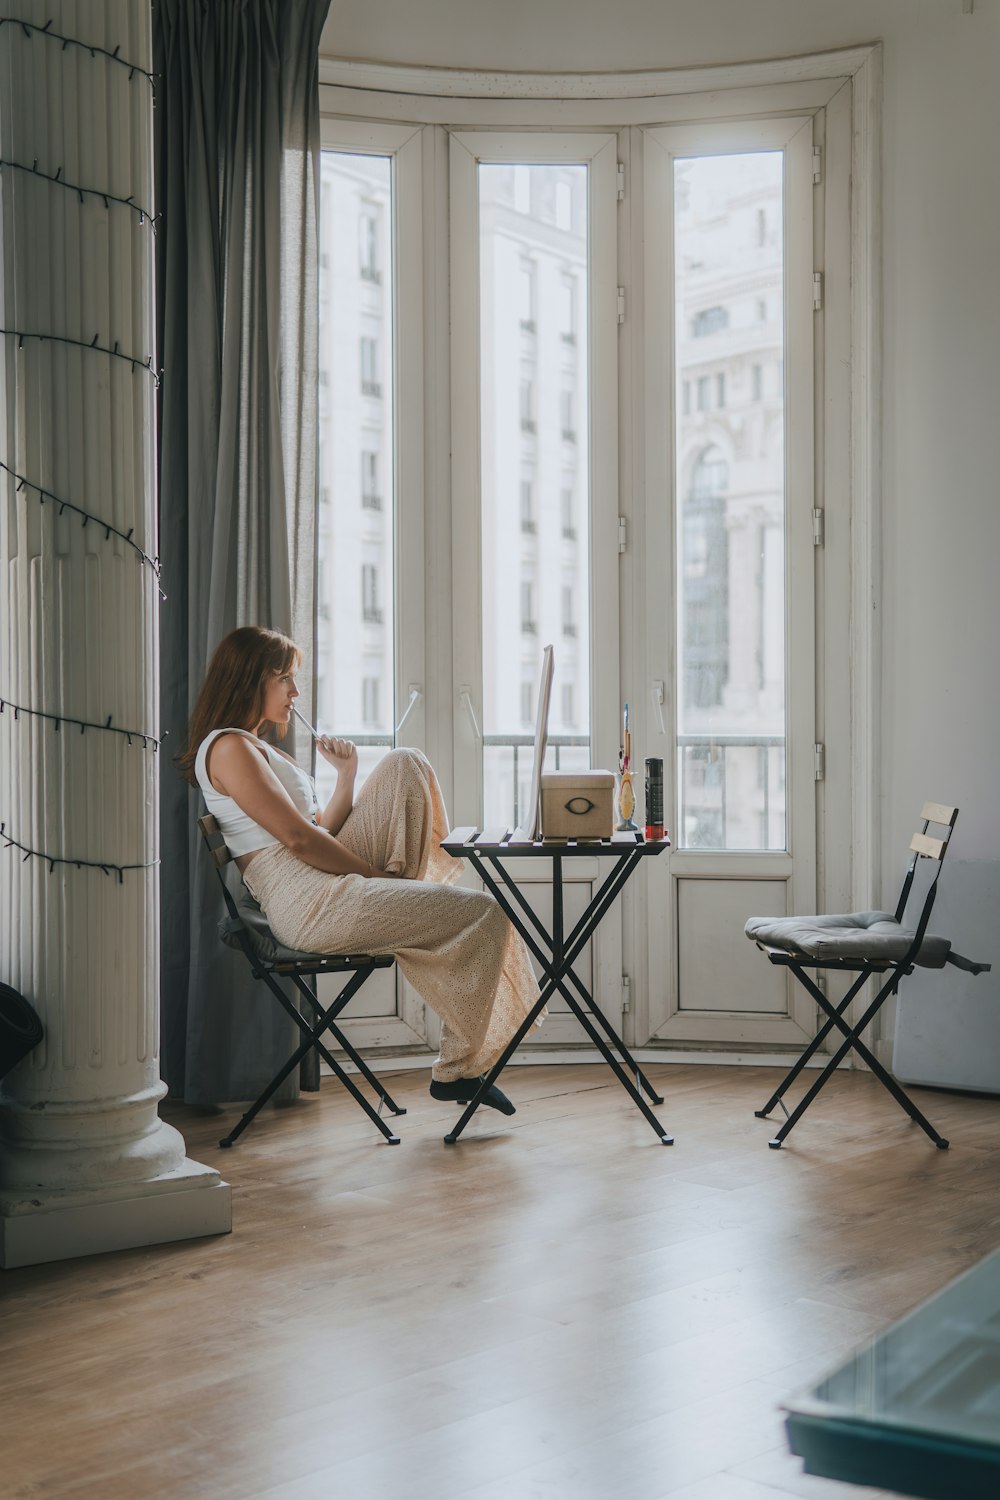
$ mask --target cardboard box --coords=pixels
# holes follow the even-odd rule
[[[544,773],[541,778],[541,815],[542,837],[548,839],[604,838],[612,835],[614,818],[614,777],[613,772],[602,770]]]

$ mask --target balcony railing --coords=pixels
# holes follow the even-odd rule
[[[689,849],[752,850],[784,850],[786,846],[785,766],[786,738],[782,735],[728,734],[678,734],[677,743],[680,754],[680,803],[675,847]],[[730,778],[740,780],[739,798],[734,800]],[[747,756],[756,752],[756,766],[747,766]]]
[[[511,827],[519,827],[528,812],[523,796],[522,778],[528,778],[532,768],[534,734],[487,734],[483,736],[484,766],[488,782],[491,778],[503,780],[505,790],[502,794],[503,810],[487,805],[484,814],[488,824],[512,818]],[[585,769],[590,763],[590,736],[561,733],[547,735],[546,770]],[[578,763],[571,766],[564,765],[568,758]],[[572,751],[584,752],[573,757]]]
[[[362,508],[374,511],[381,511],[383,508],[383,499],[381,495],[368,493],[362,493]]]
[[[363,608],[363,619],[364,623],[379,624],[383,623],[383,611],[381,607],[372,605],[365,605]]]
[[[362,264],[360,270],[361,278],[367,282],[376,285],[381,285],[382,281],[382,273],[378,268],[369,264]]]
[[[534,735],[486,734],[483,740],[486,778],[503,804],[502,809],[487,805],[485,815],[488,824],[495,827],[498,822],[509,822],[510,828],[520,826],[528,811],[526,800],[532,766]],[[587,769],[590,764],[590,740],[588,734],[549,734],[545,770]],[[395,746],[393,733],[353,733],[349,726],[344,730],[359,749],[359,778],[362,784],[388,750]],[[329,796],[333,789],[332,774],[323,762],[318,761],[315,769],[322,796]]]
[[[523,432],[534,433],[537,431],[537,424],[533,418],[522,416],[520,420],[520,427]]]
[[[380,398],[382,394],[382,386],[379,381],[364,379],[361,382],[363,394],[371,397]]]

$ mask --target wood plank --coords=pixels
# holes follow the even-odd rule
[[[501,825],[485,830],[475,838],[474,842],[477,846],[490,845],[499,846],[507,836],[509,830],[506,825]]]
[[[919,854],[937,860],[941,859],[947,846],[947,841],[939,839],[920,833],[916,833],[911,840],[910,850]]]
[[[184,1133],[190,1156],[219,1168],[235,1186],[233,1235],[0,1273],[5,1493],[127,1500],[320,1500],[337,1495],[396,1500],[498,1500],[502,1497],[758,1500],[755,1492],[835,1500],[844,1488],[805,1477],[785,1444],[779,1405],[866,1339],[996,1248],[1000,1191],[993,1099],[921,1090],[920,1104],[955,1147],[937,1153],[868,1073],[837,1073],[781,1152],[767,1150],[774,1124],[752,1117],[781,1075],[778,1069],[649,1064],[677,1145],[665,1152],[603,1066],[510,1067],[502,1085],[519,1107],[510,1119],[481,1110],[455,1148],[440,1143],[458,1108],[429,1099],[426,1070],[386,1074],[387,1087],[409,1112],[399,1121],[402,1145],[387,1149],[333,1078],[292,1106],[267,1110],[232,1151],[219,1150],[220,1123],[238,1118],[168,1103],[162,1113]]]
[[[475,825],[457,827],[449,832],[447,836],[441,843],[441,847],[450,852],[462,848],[468,844],[479,831]]]
[[[953,827],[958,815],[958,808],[932,802],[925,802],[920,815],[923,820]]]

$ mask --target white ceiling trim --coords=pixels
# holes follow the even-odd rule
[[[463,99],[498,98],[534,100],[598,99],[602,100],[654,98],[679,94],[751,87],[759,85],[851,77],[867,62],[875,44],[833,51],[758,61],[646,71],[565,73],[510,73],[377,63],[327,57],[319,59],[319,83],[359,91]]]

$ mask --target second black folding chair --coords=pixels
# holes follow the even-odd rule
[[[921,812],[922,826],[910,843],[911,856],[895,912],[868,912],[783,918],[757,917],[747,920],[745,931],[775,965],[788,968],[828,1018],[757,1116],[764,1119],[779,1103],[787,1117],[769,1145],[778,1149],[838,1066],[852,1049],[908,1114],[941,1150],[948,1145],[861,1038],[887,999],[897,991],[901,980],[918,966],[939,969],[949,963],[975,975],[990,970],[990,963],[974,963],[951,950],[950,940],[927,932],[941,868],[958,815],[958,808],[927,802]],[[845,1037],[790,1116],[783,1102],[783,1095],[835,1028]],[[848,971],[858,976],[835,1006],[812,979],[806,969]],[[880,985],[856,1025],[850,1025],[845,1014],[866,983],[876,977]],[[922,903],[912,890],[919,865],[925,860],[932,868]],[[911,896],[920,913],[914,925],[904,925]],[[938,837],[927,833],[932,824],[942,829]]]

